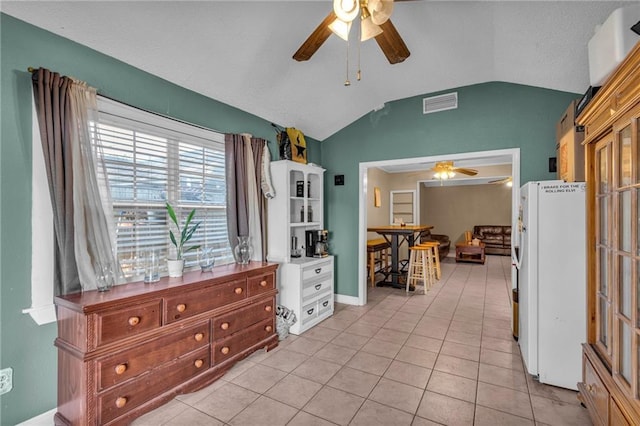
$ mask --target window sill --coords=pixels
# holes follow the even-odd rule
[[[23,309],[22,313],[30,315],[35,322],[39,325],[43,325],[56,322],[57,321],[55,305],[53,304],[48,305]]]

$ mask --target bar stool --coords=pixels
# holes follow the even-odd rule
[[[384,270],[386,271],[389,266],[389,253],[390,245],[384,238],[367,240],[368,271],[368,274],[371,286],[375,286],[375,279],[376,265],[379,265],[379,270]]]
[[[415,286],[421,281],[424,283],[424,293],[425,295],[435,282],[436,278],[433,257],[433,247],[430,245],[417,245],[409,248],[410,254],[408,271],[406,283],[406,292],[408,292],[411,284]]]
[[[426,246],[432,248],[433,262],[434,260],[436,278],[438,281],[441,277],[441,269],[439,255],[439,247],[440,243],[436,241],[426,241],[417,245],[420,246]]]

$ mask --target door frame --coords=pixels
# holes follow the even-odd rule
[[[358,305],[365,305],[367,300],[367,254],[366,250],[367,232],[367,205],[368,193],[367,174],[369,168],[377,168],[385,166],[397,166],[442,161],[449,161],[479,159],[497,156],[511,156],[512,195],[511,206],[512,213],[511,218],[511,227],[516,230],[519,200],[520,176],[520,148],[515,148],[497,150],[462,153],[454,153],[442,155],[373,161],[359,163],[359,207],[358,244],[359,249],[358,262]],[[512,265],[511,272],[512,287],[516,281],[517,270]],[[514,257],[514,246],[516,242],[512,239],[511,246],[512,260]]]

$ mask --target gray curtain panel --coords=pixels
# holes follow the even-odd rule
[[[67,77],[63,77],[46,69],[40,68],[32,74],[32,81],[36,108],[53,211],[55,240],[55,254],[54,283],[56,296],[81,291],[81,286],[75,257],[74,242],[73,186],[72,159],[70,141],[71,126],[70,115],[69,86],[73,81]]]
[[[244,139],[242,135],[234,134],[225,134],[225,161],[227,193],[227,222],[229,243],[232,248],[238,244],[237,236],[249,236],[249,219],[247,193],[245,149],[244,148]]]
[[[249,233],[250,226],[249,221],[250,216],[249,209],[250,203],[258,206],[261,237],[260,241],[262,257],[262,261],[266,260],[267,247],[266,234],[266,206],[264,200],[264,195],[261,187],[262,173],[262,161],[266,140],[259,138],[251,138],[251,146],[255,177],[255,185],[258,192],[257,200],[250,200],[248,194],[248,176],[245,140],[245,136],[238,134],[225,134],[225,158],[227,193],[227,216],[228,236],[231,247],[235,247],[238,243],[237,236],[251,236],[253,245],[257,239]]]
[[[266,261],[267,250],[266,227],[266,211],[265,198],[263,192],[261,183],[262,181],[262,168],[263,158],[266,140],[259,138],[251,138],[251,144],[255,169],[255,174],[256,184],[258,191],[258,199],[256,200],[258,207],[261,233],[262,257],[262,261]]]

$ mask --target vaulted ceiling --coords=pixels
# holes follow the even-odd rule
[[[587,45],[597,24],[601,24],[616,8],[638,2],[594,1],[435,1],[419,0],[396,3],[392,21],[411,52],[411,56],[401,64],[390,65],[373,39],[362,43],[360,49],[362,80],[356,81],[358,43],[351,42],[349,54],[349,87],[345,87],[347,56],[346,42],[333,34],[308,62],[295,62],[291,56],[332,8],[332,1],[235,1],[1,1],[0,11],[87,46],[184,87],[284,126],[296,127],[317,140],[325,139],[365,114],[389,101],[490,81],[503,81],[578,93],[584,93],[589,85]]]

